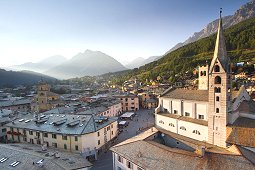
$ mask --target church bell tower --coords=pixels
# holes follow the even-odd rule
[[[221,15],[222,11],[220,11],[220,16],[217,34],[217,38],[216,40],[214,53],[209,70],[209,102],[208,125],[208,142],[215,145],[222,147],[226,147],[226,128],[228,121],[228,114],[230,114],[232,106],[231,102],[232,100],[231,92],[232,86],[232,77],[230,64],[230,60],[227,54],[224,35],[223,33],[222,20]]]

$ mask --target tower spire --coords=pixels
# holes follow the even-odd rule
[[[222,8],[220,8],[220,15],[218,29],[217,33],[217,37],[215,45],[214,55],[211,64],[210,69],[210,73],[211,73],[216,62],[217,62],[221,65],[225,72],[229,72],[229,58],[227,56],[227,52],[226,48],[224,35],[223,31],[222,20]]]

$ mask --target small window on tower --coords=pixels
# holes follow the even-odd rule
[[[215,93],[221,93],[221,88],[219,87],[215,87]]]
[[[203,71],[201,71],[200,74],[200,76],[203,76]]]
[[[215,78],[215,84],[221,84],[221,77],[217,76]]]
[[[214,70],[216,72],[220,72],[220,67],[217,65],[215,65]]]
[[[216,101],[219,101],[219,96],[216,96]]]
[[[203,74],[204,74],[205,77],[206,75],[206,71],[205,70]]]
[[[216,108],[216,113],[219,113],[219,108]]]

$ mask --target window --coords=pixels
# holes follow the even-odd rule
[[[27,139],[26,136],[25,138],[24,136],[23,139],[26,143]]]
[[[131,169],[133,168],[133,164],[129,161],[126,161],[127,165],[128,168]]]
[[[169,123],[169,126],[174,127],[176,126],[172,123]]]
[[[174,114],[178,114],[178,111],[176,110],[174,110]]]
[[[217,65],[215,65],[214,70],[214,72],[220,72],[220,67]]]
[[[219,87],[215,87],[215,93],[221,93],[221,88]]]
[[[110,130],[110,126],[108,126],[107,129],[108,132]]]
[[[13,131],[13,128],[11,126],[10,131],[14,132]]]
[[[26,135],[26,130],[23,130],[23,135]]]
[[[100,140],[98,140],[98,145],[100,145]]]
[[[200,74],[200,76],[203,76],[203,71],[201,71]]]
[[[206,71],[203,72],[204,76],[206,76]]]
[[[111,128],[113,128],[113,124],[111,124]]]
[[[30,143],[33,144],[34,144],[34,143],[33,139],[30,139]]]
[[[216,101],[219,101],[219,96],[216,96]]]
[[[198,119],[204,119],[204,115],[198,115]]]
[[[118,161],[122,163],[123,161],[122,157],[118,156]]]
[[[39,144],[40,146],[41,142],[40,140],[39,140],[37,140],[37,144]]]
[[[75,145],[75,150],[78,150],[78,145]]]
[[[181,130],[185,130],[186,132],[186,128],[183,126],[180,127]]]
[[[75,136],[75,141],[78,141],[78,136]]]
[[[216,76],[215,79],[215,84],[221,84],[221,77],[220,76]]]
[[[112,130],[112,134],[113,136],[113,132]]]
[[[67,149],[67,145],[65,143],[64,145],[64,149]]]
[[[63,135],[62,138],[62,140],[67,140],[67,136],[65,135]]]
[[[43,136],[47,138],[48,137],[48,133],[43,133]]]
[[[52,146],[56,148],[57,148],[57,143],[52,143]]]
[[[2,133],[6,132],[6,128],[4,128],[3,130],[2,128]]]
[[[193,133],[200,135],[200,132],[197,130],[193,130],[192,134]]]
[[[56,139],[57,138],[56,134],[52,134],[52,138]]]
[[[219,113],[219,108],[216,108],[216,113]]]
[[[33,135],[33,131],[29,131],[29,135]]]
[[[163,124],[165,123],[161,120],[160,119],[159,123]]]
[[[185,116],[190,116],[190,113],[189,112],[185,112]]]
[[[97,136],[100,136],[100,132],[97,132]]]
[[[38,132],[36,132],[36,136],[39,137],[40,137],[40,133]]]

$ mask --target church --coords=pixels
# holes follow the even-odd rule
[[[232,90],[232,74],[230,64],[230,59],[227,54],[222,24],[222,18],[220,17],[214,53],[210,66],[209,64],[199,67],[199,84],[197,90],[178,88],[170,88],[159,96],[159,102],[158,106],[155,110],[155,126],[142,133],[116,145],[111,148],[113,156],[113,169],[124,170],[124,169],[143,170],[194,169],[229,169],[233,170],[248,169],[254,169],[255,161],[255,102],[251,99],[244,86],[237,91]]]
[[[159,104],[155,111],[156,127],[178,134],[197,140],[202,141],[225,148],[232,144],[227,141],[231,135],[234,125],[243,126],[249,124],[254,124],[255,120],[255,102],[251,100],[249,95],[243,86],[237,91],[232,91],[232,73],[230,65],[230,59],[227,55],[225,40],[223,32],[222,21],[221,17],[220,17],[214,53],[210,66],[208,64],[199,67],[199,84],[197,90],[170,88],[159,97]],[[254,141],[245,146],[255,146]]]

